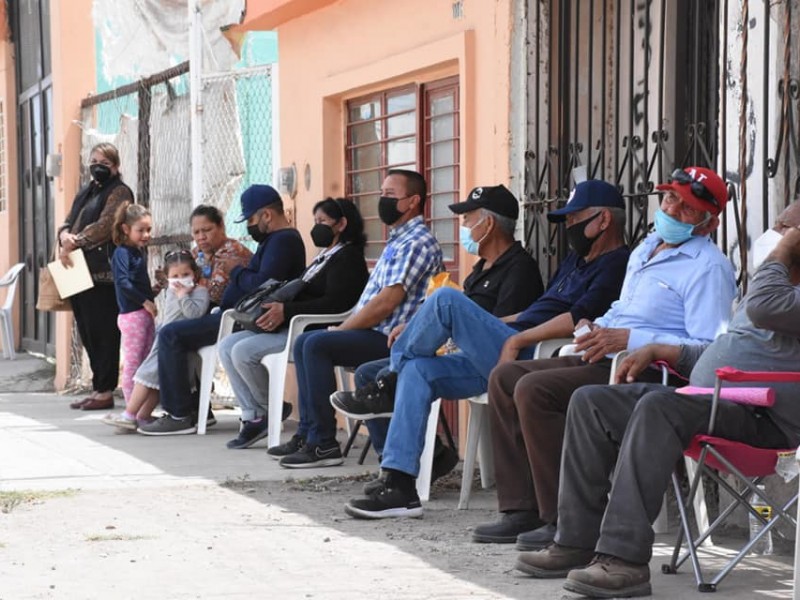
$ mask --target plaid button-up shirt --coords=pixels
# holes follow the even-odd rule
[[[372,328],[387,335],[397,325],[408,321],[424,299],[429,278],[443,269],[442,251],[435,237],[425,225],[422,217],[418,216],[397,228],[391,230],[387,244],[377,263],[355,308],[355,313],[362,308],[385,287],[401,284],[406,292],[406,297],[388,317]]]

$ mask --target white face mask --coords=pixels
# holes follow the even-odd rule
[[[170,287],[174,287],[178,284],[184,287],[189,288],[193,288],[195,284],[193,277],[185,277],[183,278],[168,278],[168,280]]]
[[[755,270],[762,264],[767,257],[776,247],[781,240],[783,236],[773,229],[768,229],[753,242],[752,251],[753,265]]]

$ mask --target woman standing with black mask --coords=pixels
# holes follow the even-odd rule
[[[107,410],[114,406],[112,394],[118,383],[120,334],[117,324],[118,310],[111,271],[110,258],[115,248],[111,240],[114,215],[119,207],[134,200],[132,191],[122,180],[119,171],[120,160],[117,148],[109,143],[99,143],[91,149],[89,167],[92,180],[77,193],[67,218],[58,231],[61,262],[66,266],[70,265],[69,253],[78,248],[83,250],[94,283],[93,287],[70,298],[80,338],[88,354],[93,375],[91,395],[69,406],[74,409],[91,410]]]

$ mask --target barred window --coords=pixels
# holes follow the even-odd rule
[[[390,168],[407,168],[423,173],[428,183],[425,220],[441,244],[447,269],[456,272],[458,265],[458,219],[446,207],[459,200],[459,115],[458,78],[454,77],[432,83],[396,88],[349,101],[347,105],[346,178],[347,194],[357,203],[365,221],[365,227],[368,237],[367,258],[374,261],[381,255],[389,231],[379,219],[377,209],[381,184]]]

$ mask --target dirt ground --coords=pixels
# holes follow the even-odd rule
[[[257,594],[279,599],[339,599],[366,598],[389,599],[467,598],[575,598],[561,589],[561,581],[531,580],[512,570],[516,553],[511,546],[472,544],[468,538],[472,526],[495,517],[490,492],[475,492],[476,509],[456,511],[459,478],[457,473],[436,484],[433,501],[426,505],[424,518],[375,522],[350,519],[341,509],[346,500],[357,495],[367,476],[299,479],[282,482],[251,482],[245,477],[215,485],[202,484],[121,490],[79,490],[0,494],[0,600],[35,599],[250,598]],[[728,577],[726,598],[755,597],[737,593],[737,581],[774,589],[778,573],[766,563],[754,563]],[[656,571],[661,558],[653,562],[654,598],[697,598],[689,571],[668,577]],[[656,547],[656,554],[667,556],[667,538]]]
[[[511,573],[515,553],[511,547],[470,544],[469,528],[494,516],[493,509],[455,511],[458,481],[455,477],[436,488],[437,499],[426,506],[424,518],[383,522],[361,521],[348,518],[341,509],[346,500],[357,495],[367,476],[326,479],[317,478],[280,482],[229,481],[222,484],[127,490],[78,490],[0,495],[0,599],[43,598],[241,598],[267,592],[274,598],[531,598],[531,581]],[[560,582],[535,582],[538,591],[558,593]]]

